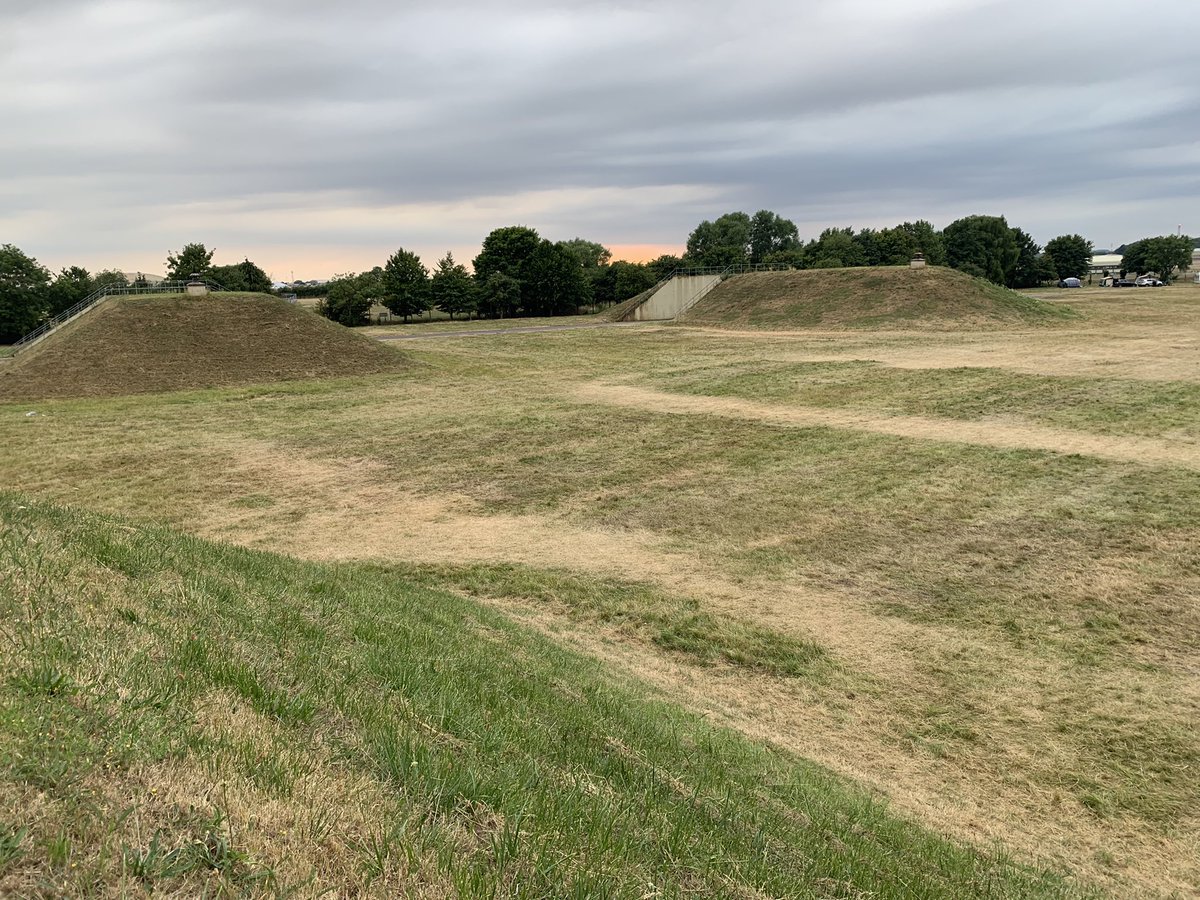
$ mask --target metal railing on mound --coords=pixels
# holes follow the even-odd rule
[[[786,271],[796,268],[788,263],[759,263],[757,264],[732,264],[725,266],[714,266],[680,267],[676,269],[669,275],[667,280],[674,277],[717,275],[724,278],[736,275],[759,272]]]
[[[93,307],[106,298],[119,295],[137,295],[161,293],[185,293],[188,285],[197,285],[202,283],[210,292],[224,292],[225,288],[213,281],[205,279],[193,281],[175,280],[142,285],[111,286],[98,289],[70,308],[43,323],[10,346],[10,355],[16,355],[24,348],[50,333]]]

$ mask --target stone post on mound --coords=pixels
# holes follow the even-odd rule
[[[209,289],[199,273],[192,273],[185,289],[186,296],[204,296],[209,293]]]
[[[918,251],[910,261],[910,268],[917,269],[926,267],[926,261],[923,254]]]

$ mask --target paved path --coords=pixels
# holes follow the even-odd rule
[[[396,334],[374,335],[375,339],[383,342],[450,337],[520,334],[586,329],[644,326],[654,323],[636,322],[605,322],[580,324],[486,329],[456,331],[450,330],[419,334]]]

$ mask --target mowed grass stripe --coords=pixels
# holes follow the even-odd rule
[[[1025,422],[1103,434],[1168,437],[1180,441],[1200,442],[1200,384],[1182,381],[1029,374],[994,367],[902,368],[868,359],[851,359],[796,362],[788,359],[789,351],[778,353],[784,358],[707,361],[655,374],[648,385],[676,393],[738,398],[781,405],[859,410],[872,413],[982,421]]]
[[[1071,896],[1079,891],[1057,876],[1025,870],[996,854],[960,847],[889,814],[879,802],[802,760],[764,748],[613,680],[611,672],[462,597],[418,587],[374,567],[305,563],[106,519],[0,494],[0,606],[6,626],[0,694],[0,892],[84,896],[149,889],[178,893],[316,894],[329,887],[378,895],[640,897],[646,896],[939,897]]]
[[[622,384],[588,383],[577,388],[576,395],[580,400],[671,414],[691,414],[743,419],[780,427],[828,427],[872,432],[909,439],[961,443],[1011,450],[1036,450],[1127,462],[1181,466],[1200,470],[1200,445],[1146,438],[1105,436],[1028,424],[986,423],[918,416],[877,414],[861,410],[770,404],[735,398],[679,394]]]

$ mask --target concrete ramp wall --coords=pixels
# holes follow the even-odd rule
[[[629,312],[625,317],[624,321],[658,321],[674,319],[693,305],[720,283],[721,277],[715,273],[703,275],[678,275],[672,278],[641,304]]]

